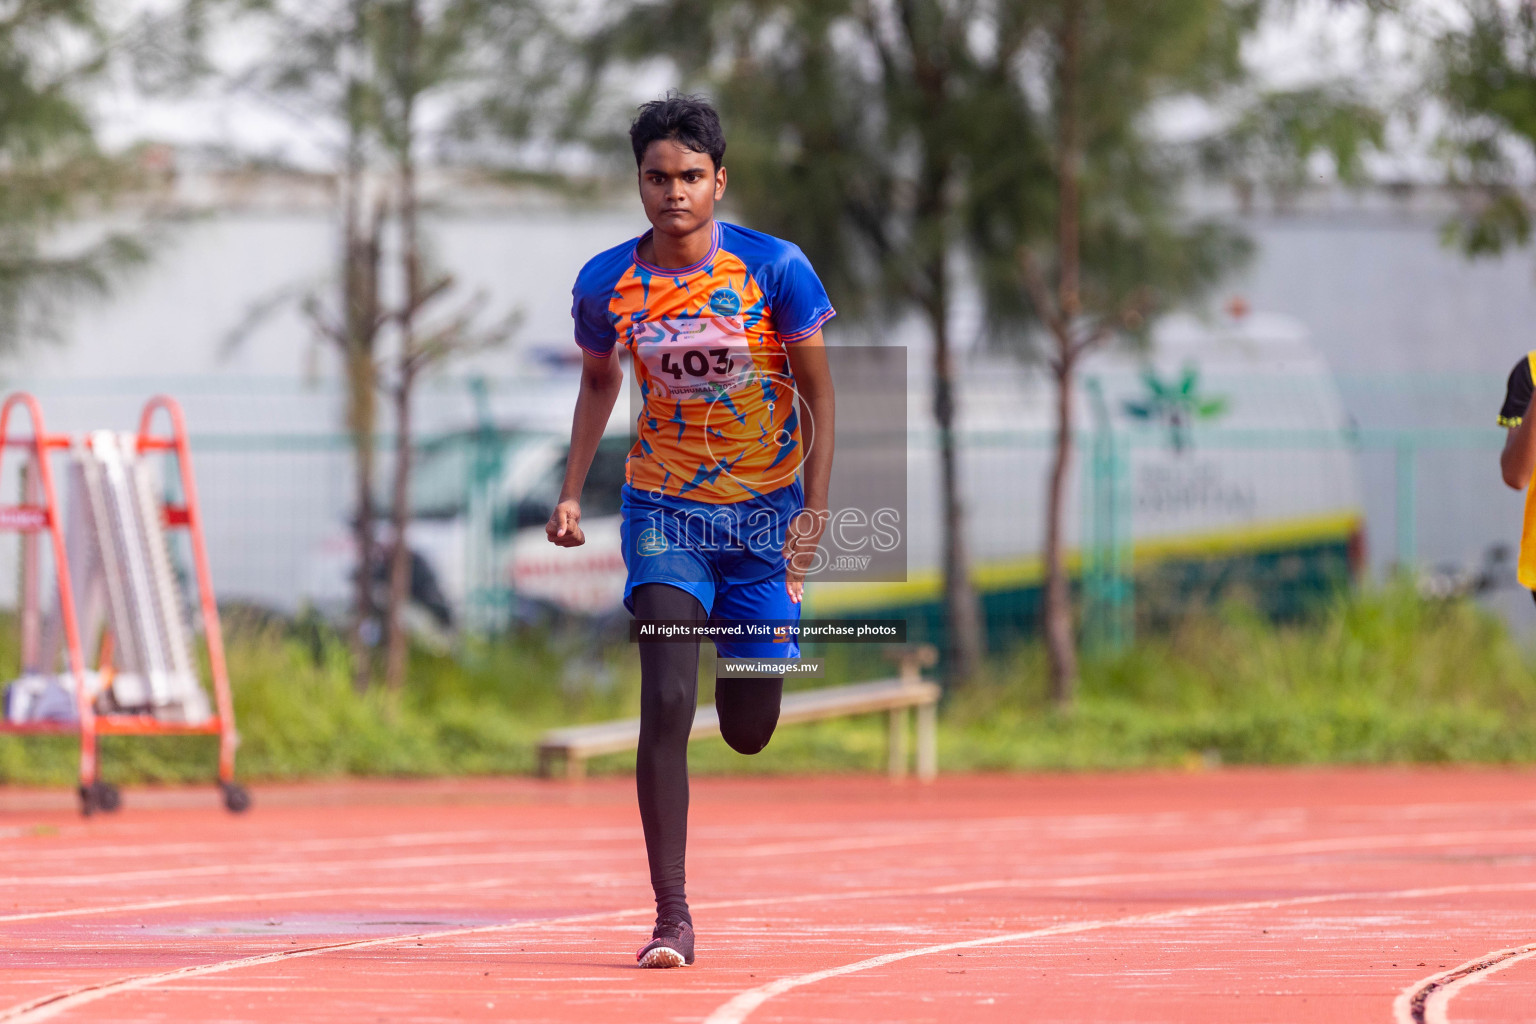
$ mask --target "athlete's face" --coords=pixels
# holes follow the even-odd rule
[[[724,196],[727,174],[723,167],[716,171],[709,155],[689,149],[674,140],[659,140],[648,146],[639,168],[640,193],[646,214],[656,232],[674,237],[684,237],[702,229],[712,221],[715,202]]]

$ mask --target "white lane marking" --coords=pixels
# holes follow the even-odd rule
[[[263,837],[224,841],[81,845],[75,842],[77,835],[49,835],[46,839],[69,844],[68,854],[72,858],[98,857],[119,858],[144,854],[160,857],[176,854],[217,853],[232,848],[245,852],[320,852],[332,850],[355,850],[361,846],[397,848],[489,842],[520,843],[540,839],[564,838],[573,841],[629,840],[641,832],[637,826],[632,828],[579,829],[567,830],[548,829],[520,831],[514,829],[443,832],[363,834],[339,838],[315,839],[268,839]],[[54,847],[47,852],[58,852]]]
[[[286,957],[435,938],[509,931],[536,925],[549,926],[648,916],[652,911],[636,909],[552,918],[352,941],[248,957],[156,974],[139,976],[42,997],[0,1012],[0,1021],[44,1021],[68,1009],[118,992],[147,987],[163,981],[254,966]],[[1254,872],[1257,868],[1211,871],[1207,869],[1176,872],[1104,875],[1032,880],[1001,880],[901,889],[872,889],[783,897],[767,897],[699,902],[693,905],[695,910],[705,910],[841,900],[940,895],[987,888],[1064,887],[1121,882],[1206,878],[1223,875],[1240,876]]]
[[[306,874],[349,872],[367,869],[415,869],[478,865],[518,864],[568,860],[569,851],[465,854],[336,861],[252,862],[89,874],[0,877],[0,888],[54,885],[62,887],[97,886],[112,882],[140,882],[155,879],[179,879],[265,873],[300,872]],[[1325,853],[1496,842],[1525,843],[1536,841],[1536,830],[1481,830],[1445,833],[1381,835],[1243,845],[1199,850],[1175,849],[1141,852],[1140,859],[1172,859],[1185,863],[1194,858],[1210,861],[1256,856]],[[703,847],[694,854],[705,858],[780,857],[796,854],[890,846],[911,846],[929,842],[954,842],[955,831],[943,836],[901,838],[897,836],[857,838],[832,841],[817,840],[796,844],[779,843],[742,847]]]
[[[178,907],[246,902],[261,902],[285,899],[305,899],[352,895],[390,895],[403,893],[451,891],[457,889],[473,890],[526,884],[526,880],[513,878],[499,878],[477,881],[419,884],[408,886],[386,886],[351,888],[335,888],[236,894],[219,894],[45,911],[0,915],[0,923],[173,908]]]
[[[1267,844],[1255,844],[1198,851],[1200,856],[1212,859],[1249,856],[1255,853],[1296,854],[1321,853],[1401,847],[1406,843],[1441,846],[1502,840],[1521,843],[1536,841],[1536,829],[1519,830],[1487,830],[1418,834],[1374,835],[1313,840],[1293,840]],[[917,845],[928,842],[952,843],[959,836],[969,839],[967,834],[957,828],[933,837],[905,838],[898,836],[875,836],[793,843],[780,843],[740,848],[729,851],[729,856],[782,856],[802,853]],[[1137,853],[1141,858],[1156,857],[1187,859],[1191,854],[1187,850],[1170,849],[1165,851],[1148,850]]]
[[[990,889],[1056,888],[1157,881],[1196,880],[1209,877],[1240,877],[1259,870],[1274,872],[1281,869],[1267,866],[1232,869],[1191,869],[1175,871],[1100,874],[1077,876],[989,880],[918,888],[868,889],[694,903],[695,908],[727,909],[735,907],[837,900],[950,894]],[[471,882],[448,882],[396,887],[333,888],[279,892],[210,895],[31,912],[0,916],[0,923],[203,905],[269,901],[292,898],[313,898],[351,894],[364,895],[488,888],[504,885],[527,887],[526,878],[513,877]],[[1283,870],[1312,871],[1312,865],[1285,865]]]
[[[341,951],[363,949],[403,942],[510,931],[521,928],[594,922],[617,918],[648,915],[652,910],[609,911],[547,919],[533,919],[498,925],[472,927],[350,941],[256,955],[116,980],[35,999],[0,1012],[0,1021],[22,1024],[48,1020],[68,1011],[115,994],[151,987],[166,982],[220,973],[259,965]]]
[[[1053,816],[1014,816],[974,819],[931,819],[919,821],[806,824],[777,827],[730,827],[699,825],[692,830],[697,838],[719,838],[739,843],[744,836],[771,835],[778,841],[739,849],[735,855],[772,856],[803,851],[799,843],[815,842],[821,836],[848,848],[928,841],[950,841],[958,829],[975,836],[985,832],[1027,831],[1040,840],[1101,837],[1130,831],[1142,838],[1150,832],[1174,835],[1195,823],[1240,825],[1250,833],[1257,827],[1301,827],[1310,823],[1309,817],[1292,809],[1259,815],[1222,812],[1196,816],[1185,812]],[[354,836],[342,839],[278,840],[253,844],[260,851],[317,851],[354,848],[362,843],[377,846],[422,846],[436,843],[514,841],[561,838],[571,841],[633,838],[638,828],[605,827],[580,829],[476,830]],[[224,841],[90,845],[71,849],[71,856],[121,857],[131,854],[216,852],[231,846],[252,849],[251,839]],[[1426,817],[1442,810],[1441,805],[1411,805],[1393,809],[1392,820]],[[1373,808],[1348,808],[1360,820],[1372,818]],[[851,826],[866,832],[863,837],[847,837]],[[1302,847],[1336,840],[1300,840]],[[15,884],[19,879],[0,879],[2,884]],[[785,833],[799,838],[784,842]],[[1509,811],[1509,805],[1498,805],[1501,811]]]
[[[30,878],[23,876],[0,879],[0,886],[19,886],[49,884],[67,888],[86,885],[95,886],[110,882],[140,882],[155,879],[180,879],[237,875],[296,873],[315,875],[331,873],[352,873],[369,869],[416,869],[479,865],[525,864],[545,861],[568,862],[572,852],[542,850],[538,852],[466,854],[351,860],[236,863],[160,869],[148,869],[87,875],[64,875]]]
[[[1387,891],[1340,893],[1272,900],[1249,901],[1193,907],[1104,920],[1071,923],[1024,931],[898,951],[819,971],[785,977],[740,993],[711,1013],[703,1024],[739,1024],[764,1003],[782,993],[827,979],[868,970],[906,959],[961,949],[1003,944],[1109,928],[1155,923],[1217,913],[1272,909],[1353,900],[1412,899],[1486,892],[1536,891],[1536,883],[1511,883],[1507,884],[1466,885]]]
[[[1476,984],[1491,975],[1536,955],[1536,943],[1514,948],[1492,951],[1445,971],[1438,972],[1414,982],[1403,990],[1393,1002],[1395,1024],[1449,1024],[1448,1009],[1450,1001],[1465,987]]]
[[[714,1012],[705,1024],[722,1024],[742,1020],[756,1007],[779,992],[841,974],[851,973],[909,957],[971,946],[992,945],[1015,940],[1246,909],[1265,909],[1359,899],[1399,899],[1490,892],[1536,891],[1536,883],[1508,883],[1388,891],[1337,893],[1295,898],[1210,905],[1094,922],[1082,922],[895,953],[809,975],[785,979],[740,994]],[[501,933],[537,926],[555,926],[649,916],[652,911],[648,908],[584,914],[350,941],[258,955],[127,978],[40,997],[0,1012],[0,1022],[35,1024],[114,994],[156,986],[163,982],[214,974],[296,958],[417,941]],[[778,905],[788,901],[780,897],[696,904],[695,910],[752,905]],[[769,987],[776,990],[757,999],[735,1016],[720,1015]],[[907,890],[912,895],[935,894],[952,886]],[[851,898],[857,895],[886,895],[892,892],[876,890],[860,894],[828,894],[833,897]]]
[[[1141,837],[1152,831],[1187,828],[1191,823],[1241,825],[1244,829],[1315,826],[1320,816],[1303,808],[1278,808],[1260,815],[1223,809],[1200,814],[1178,812],[1066,815],[1022,815],[982,818],[857,822],[869,834],[878,835],[883,829],[907,835],[915,832],[950,837],[957,828],[975,832],[1026,830],[1042,839],[1091,838],[1130,832]],[[600,827],[579,829],[489,830],[362,835],[344,839],[278,840],[263,844],[263,849],[316,851],[354,846],[361,842],[384,846],[428,845],[434,842],[521,840],[536,838],[564,838],[570,840],[620,839],[633,837],[637,828]],[[1469,809],[1488,808],[1483,819],[1515,810],[1536,810],[1536,801],[1522,803],[1401,805],[1385,809],[1372,805],[1331,808],[1326,816],[1329,824],[1344,826],[1378,820],[1426,819],[1454,812],[1461,818]],[[786,834],[808,841],[814,837],[845,838],[852,823],[838,821],[764,826],[713,826],[701,823],[691,830],[697,838],[719,838],[738,842],[745,836],[774,836],[780,843]],[[71,856],[122,856],[128,854],[214,852],[233,846],[244,850],[252,847],[250,838],[216,841],[89,845],[72,849]],[[0,829],[0,838],[41,839],[31,826]],[[82,827],[70,827],[62,838],[71,842],[88,836]],[[762,846],[762,855],[773,855],[773,846]]]
[[[1504,839],[1516,842],[1527,834],[1486,830],[1425,836],[1376,836],[1347,839],[1255,844],[1197,850],[1170,850],[1155,854],[1143,854],[1141,860],[1216,861],[1265,856],[1396,848],[1411,840],[1423,845],[1456,844],[1477,840]],[[960,883],[936,889],[867,890],[871,893],[894,895],[961,892],[1002,887],[1056,887],[1172,879],[1206,872],[1165,871],[1148,873],[1112,873],[1062,878],[1038,878]],[[107,914],[119,911],[146,910],[283,898],[283,894],[219,894],[16,914],[0,916],[0,923],[61,917]],[[260,865],[271,870],[347,870],[359,867],[446,866],[456,863],[523,863],[567,859],[569,852],[543,852],[518,855],[467,855],[465,860],[412,858],[389,861],[299,863]],[[63,876],[63,880],[141,880],[144,875],[179,877],[184,874],[224,875],[245,873],[259,865],[219,865],[193,869],[171,869],[98,876]],[[784,843],[765,847],[728,850],[696,850],[695,856],[738,856],[771,851],[780,855],[789,849]],[[310,890],[317,896],[395,892],[394,888],[341,889]],[[757,905],[758,901],[727,901],[717,906]],[[821,847],[819,841],[796,849],[800,852]],[[800,902],[802,897],[785,897],[782,902]],[[445,889],[458,888],[460,883],[442,883]],[[812,895],[806,899],[822,899],[828,896]]]

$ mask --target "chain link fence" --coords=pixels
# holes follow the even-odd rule
[[[1072,569],[1081,586],[1088,637],[1113,647],[1131,642],[1137,623],[1159,622],[1183,607],[1242,593],[1282,616],[1359,572],[1383,578],[1401,568],[1437,570],[1449,580],[1482,576],[1505,586],[1497,549],[1517,542],[1520,497],[1502,487],[1495,460],[1503,435],[1496,428],[1380,427],[1343,430],[1238,430],[1152,424],[1136,429],[1088,429],[1077,435],[1065,524]],[[350,527],[355,490],[351,440],[335,427],[342,395],[335,384],[150,379],[112,383],[34,382],[51,431],[133,427],[143,398],[160,391],[177,395],[187,411],[215,581],[222,601],[255,604],[287,616],[310,606],[337,615],[346,607],[352,562]],[[436,382],[421,393],[417,499],[422,553],[461,626],[492,629],[519,609],[518,579],[508,559],[538,526],[564,459],[557,447],[567,421],[552,413],[537,433],[556,447],[538,463],[511,457],[531,432],[501,425],[553,400],[547,383],[485,380]],[[1054,436],[1040,431],[989,430],[961,434],[961,469],[972,567],[994,637],[1030,632],[1037,617],[1046,476]],[[904,607],[917,634],[941,635],[941,530],[933,436],[916,415],[909,437],[906,583],[828,583],[812,592],[817,614]],[[14,603],[16,544],[0,544],[1,599]],[[18,458],[12,449],[0,478],[8,503],[17,492]],[[385,482],[394,440],[386,432],[374,444]],[[599,590],[623,567],[609,558]]]

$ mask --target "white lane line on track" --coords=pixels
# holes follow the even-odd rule
[[[414,846],[484,841],[523,842],[556,839],[579,842],[634,839],[639,833],[638,825],[633,827],[513,829],[369,835],[324,839],[202,841],[71,846],[71,856],[120,858],[136,854],[215,853],[232,847],[248,851],[254,844],[265,850],[309,852],[351,848],[361,844],[385,846]],[[973,834],[997,831],[1013,832],[1025,830],[1050,840],[1066,837],[1098,838],[1108,834],[1133,833],[1141,837],[1157,829],[1189,828],[1184,814],[1115,816],[1113,828],[1099,816],[1035,817],[1019,816],[979,819],[934,819],[916,822],[877,821],[857,823],[868,831],[903,837],[921,836],[950,837],[956,828],[964,827]],[[818,824],[747,826],[700,826],[691,830],[696,839],[718,839],[734,843],[757,838],[793,843],[847,839],[850,823],[841,821]],[[776,846],[765,845],[760,855],[776,855]],[[72,843],[80,836],[68,835],[61,840]],[[58,846],[61,837],[51,837]],[[1243,822],[1250,829],[1255,822]],[[16,830],[18,838],[27,833]]]
[[[1196,815],[1188,812],[1112,813],[1074,815],[1014,815],[990,818],[944,819],[894,822],[874,821],[856,823],[870,835],[864,842],[881,846],[877,838],[885,828],[901,837],[888,845],[932,835],[948,842],[959,828],[969,833],[1026,831],[1037,840],[1086,839],[1131,833],[1141,837],[1172,834],[1195,823],[1242,826],[1251,833],[1255,828],[1315,825],[1314,817],[1296,808],[1284,808],[1258,815],[1227,810]],[[572,830],[548,827],[530,830],[492,829],[355,836],[350,838],[277,840],[255,844],[264,852],[315,852],[359,846],[405,847],[458,842],[526,842],[537,838],[582,841],[632,839],[639,830],[632,827],[591,827]],[[751,856],[766,856],[802,852],[797,845],[821,839],[846,842],[851,822],[836,822],[754,827],[697,825],[691,830],[696,838],[740,841],[745,838],[777,836],[777,842],[751,847]],[[1372,805],[1330,809],[1329,822],[1340,826],[1379,820],[1426,819],[1453,811],[1463,814],[1471,807],[1485,806],[1501,815],[1523,808],[1536,809],[1533,803],[1476,805],[1430,804],[1395,806],[1388,813]],[[121,857],[133,854],[214,853],[233,846],[248,851],[254,844],[248,838],[214,841],[90,845],[71,849],[71,857]],[[1329,844],[1348,840],[1296,840],[1299,852],[1326,852]],[[0,829],[0,837],[32,838],[31,829]],[[19,879],[0,879],[0,884],[21,884]],[[82,838],[71,830],[66,842]],[[783,836],[793,836],[785,849]]]
[[[990,889],[1060,888],[1159,881],[1198,880],[1211,877],[1241,877],[1259,870],[1274,873],[1277,867],[1231,869],[1191,869],[1175,871],[1100,874],[1077,876],[990,880],[917,888],[872,889],[694,903],[694,909],[726,909],[735,907],[837,900],[953,894]],[[283,899],[349,895],[389,894],[464,889],[494,888],[501,885],[526,886],[526,878],[501,878],[476,882],[449,882],[399,887],[334,888],[285,892],[225,894],[170,898],[126,904],[112,904],[0,916],[0,923],[212,904],[253,903]],[[1312,865],[1299,865],[1292,870],[1311,871]]]
[[[1357,836],[1318,840],[1291,840],[1275,843],[1227,847],[1201,853],[1211,859],[1249,856],[1254,851],[1290,855],[1401,847],[1406,843],[1441,846],[1502,840],[1519,843],[1536,842],[1536,829],[1518,830],[1486,830],[1436,833]],[[793,843],[781,843],[744,847],[730,851],[730,856],[784,856],[805,853],[920,845],[924,843],[953,843],[957,835],[971,838],[957,826],[942,833],[914,838],[897,835],[843,838]],[[1188,856],[1187,851],[1175,849],[1166,851],[1148,850],[1141,852],[1142,857],[1170,857],[1182,859]]]
[[[1395,849],[1411,839],[1426,844],[1497,840],[1520,841],[1525,832],[1459,832],[1429,837],[1413,837],[1409,835],[1376,835],[1345,840],[1318,840],[1307,843],[1255,843],[1242,846],[1208,847],[1199,851],[1168,851],[1163,854],[1144,854],[1141,860],[1176,860],[1184,865],[1193,861],[1224,861],[1238,858],[1297,854],[1301,852],[1335,852],[1368,851],[1383,846]],[[157,910],[205,904],[259,902],[296,894],[219,894],[200,897],[179,897],[125,904],[99,904],[95,906],[0,915],[0,922],[42,920],[46,918],[83,917],[126,910]],[[964,892],[1001,887],[1046,887],[1079,886],[1083,884],[1125,883],[1197,876],[1204,872],[1168,872],[1153,872],[1086,875],[1064,878],[1021,878],[1009,881],[978,881],[922,890],[923,894],[930,892]],[[397,866],[401,861],[374,861],[332,861],[328,863],[268,864],[274,870],[311,870],[338,866],[347,869]],[[542,860],[564,860],[572,855],[567,852],[501,856],[513,864]],[[399,891],[393,888],[341,889],[313,889],[316,895],[380,894]],[[250,864],[227,864],[208,874],[248,874]],[[193,868],[153,873],[180,878],[195,873]],[[144,872],[123,872],[110,880],[138,880]],[[461,883],[439,883],[446,890],[456,889]],[[910,891],[904,890],[881,890],[895,896]],[[783,852],[783,844],[773,844],[774,851]],[[696,855],[706,855],[714,851],[696,851]],[[462,883],[463,887],[475,887],[477,883]],[[735,902],[713,906],[738,906]],[[798,897],[786,897],[786,901],[798,901]],[[754,906],[754,901],[748,901],[744,906]],[[417,885],[406,890],[417,890]]]
[[[765,897],[695,902],[695,910],[730,909],[755,906],[829,902],[845,900],[944,895],[995,888],[1062,888],[1133,882],[1193,880],[1225,876],[1241,876],[1253,873],[1257,868],[1213,870],[1206,869],[1153,873],[1148,872],[1044,879],[1008,879],[912,888],[870,889],[780,897]],[[245,958],[208,965],[210,970],[199,973],[215,973],[268,962],[271,958],[297,954],[314,955],[319,953],[394,942],[419,941],[428,938],[509,930],[536,925],[553,926],[649,915],[649,909],[604,912],[549,919],[537,919],[498,925],[353,941]],[[0,1022],[16,1020],[45,1020],[55,1014],[28,1018],[22,1011],[53,1005],[53,1001],[90,992],[100,992],[85,1003],[112,993],[101,986],[90,986],[42,998],[0,1012]],[[188,975],[176,971],[124,980],[123,984],[143,978],[171,979]],[[111,991],[125,991],[146,986],[138,983]]]
[[[1245,909],[1267,909],[1361,899],[1401,899],[1489,892],[1536,891],[1536,883],[1508,883],[1387,891],[1336,893],[1282,899],[1209,905],[1100,921],[1075,923],[889,954],[826,971],[783,979],[740,994],[714,1012],[705,1024],[740,1022],[763,1002],[782,991],[838,975],[864,970],[900,959],[969,946],[994,945],[1012,941]],[[269,953],[120,979],[38,998],[0,1012],[0,1023],[35,1024],[112,995],[147,988],[168,982],[322,954],[379,947],[400,943],[509,932],[529,927],[589,923],[649,916],[653,911],[647,908],[601,912],[358,940]],[[897,895],[933,895],[954,890],[954,885],[905,890],[878,890],[812,895],[793,900],[777,897],[698,903],[696,910]],[[739,1004],[744,1005],[737,1016],[719,1016]],[[1185,874],[1204,877],[1211,873],[1192,871]],[[1002,880],[998,886],[1013,886],[1014,880]],[[1065,886],[1069,879],[1048,880]],[[756,999],[766,989],[774,990]]]
[[[427,846],[519,841],[525,837],[534,838],[535,829],[528,832],[506,829],[447,832],[363,834],[342,838],[272,840],[264,838],[244,838],[227,842],[178,842],[96,845],[83,846],[72,844],[72,837],[49,837],[54,849],[70,842],[69,855],[73,858],[98,857],[115,859],[144,854],[160,857],[183,854],[224,852],[229,849],[275,851],[286,853],[355,849],[360,846],[399,848]],[[628,839],[640,832],[637,827],[630,829],[579,830],[585,835],[561,834],[562,838],[586,841],[606,839]]]
[[[1395,1024],[1449,1024],[1448,1008],[1451,1001],[1464,988],[1477,983],[1489,976],[1536,955],[1536,942],[1519,947],[1493,951],[1450,969],[1426,977],[1414,982],[1400,993],[1393,1005]]]
[[[256,955],[116,980],[39,998],[0,1012],[0,1021],[24,1024],[48,1020],[68,1011],[112,995],[155,986],[164,982],[186,979],[327,953],[363,949],[412,941],[516,930],[520,928],[594,922],[649,914],[650,910],[609,911],[555,918],[526,920],[499,925],[473,927],[350,941]]]
[[[0,915],[0,923],[175,908],[179,907],[247,902],[253,903],[285,899],[308,899],[352,895],[389,895],[407,893],[486,889],[506,885],[526,884],[524,880],[509,877],[478,881],[418,884],[409,886],[389,886],[316,889],[276,892],[207,895],[68,909]]]
[[[819,971],[785,977],[740,993],[711,1013],[703,1024],[741,1024],[759,1007],[777,995],[824,980],[877,968],[902,960],[960,949],[1004,944],[1110,928],[1157,923],[1218,913],[1273,909],[1353,900],[1411,899],[1482,892],[1536,891],[1536,883],[1511,883],[1507,884],[1467,885],[1388,891],[1341,893],[1271,900],[1250,901],[1185,908],[1097,921],[1077,922],[1024,931],[898,951]]]
[[[721,839],[736,843],[760,834],[777,840],[749,847],[755,856],[775,856],[783,852],[800,852],[799,844],[820,841],[847,842],[850,827],[862,828],[867,835],[850,841],[879,844],[882,838],[899,841],[949,840],[959,828],[970,834],[1024,831],[1041,840],[1086,839],[1129,833],[1145,838],[1150,834],[1176,835],[1186,833],[1191,824],[1215,822],[1242,826],[1247,832],[1263,825],[1309,825],[1307,818],[1290,810],[1261,815],[1222,813],[1195,816],[1184,812],[1051,816],[1010,816],[975,819],[931,819],[913,822],[839,822],[751,828],[700,825],[691,830],[696,839]],[[339,839],[302,839],[256,842],[262,850],[314,852],[362,845],[399,847],[486,841],[526,842],[537,839],[580,841],[632,839],[639,831],[632,826],[573,829],[491,830],[365,835]],[[246,851],[254,845],[250,839],[222,841],[90,845],[71,849],[71,856],[121,857],[141,853],[158,854],[216,852],[233,846]],[[1443,810],[1442,805],[1411,805],[1393,810],[1392,820],[1425,817]],[[1375,818],[1370,808],[1354,809],[1360,821],[1339,821],[1340,826]],[[1296,840],[1302,847],[1338,840]],[[1500,812],[1508,812],[1508,805],[1497,805]]]
[[[569,851],[519,853],[460,854],[336,861],[252,862],[89,874],[0,877],[0,888],[52,885],[61,887],[98,886],[114,882],[141,882],[156,879],[212,878],[259,873],[301,872],[308,875],[366,870],[392,869],[413,870],[459,866],[539,863],[569,859]],[[1222,847],[1196,851],[1178,849],[1142,852],[1142,860],[1171,859],[1186,862],[1193,856],[1212,861],[1258,856],[1419,848],[1495,842],[1530,843],[1536,840],[1536,830],[1481,830],[1443,833],[1379,835]],[[954,842],[957,831],[948,834],[907,838],[897,836],[771,844],[743,847],[699,848],[694,855],[703,858],[781,857],[799,854]]]

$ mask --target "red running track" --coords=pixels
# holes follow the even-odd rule
[[[943,778],[931,787],[867,778],[695,780],[689,872],[700,949],[694,968],[640,972],[632,953],[648,935],[650,913],[639,828],[629,781],[376,782],[257,788],[257,807],[244,818],[224,814],[210,790],[129,791],[119,815],[82,821],[62,792],[0,790],[0,935],[0,1022],[75,1021],[710,1021],[929,1021],[1342,1022],[1501,1024],[1536,1021],[1536,773],[1480,770],[1238,771],[1184,774]]]

